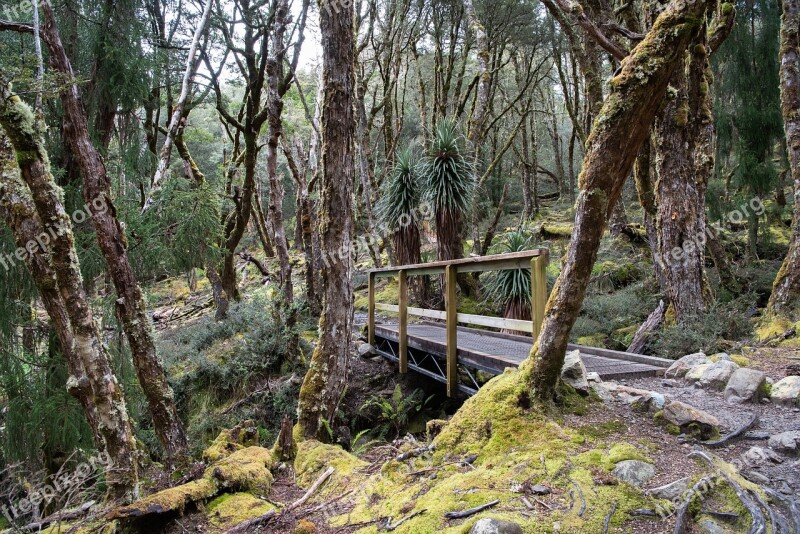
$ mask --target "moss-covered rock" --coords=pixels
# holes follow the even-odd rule
[[[235,452],[229,456],[219,461],[207,469],[205,477],[211,477],[218,481],[220,486],[224,488],[242,491],[249,491],[253,490],[268,491],[273,480],[270,470],[273,466],[274,462],[273,452],[269,449],[258,447],[248,447]]]
[[[218,488],[216,480],[209,478],[203,478],[198,480],[159,492],[126,506],[118,507],[109,514],[109,519],[135,518],[153,514],[161,514],[169,512],[175,512],[182,513],[185,507],[190,503],[207,499],[217,494]]]
[[[235,493],[222,495],[209,502],[206,508],[209,525],[214,529],[222,531],[249,520],[275,510],[275,506],[256,497],[249,493]]]
[[[228,456],[237,451],[249,446],[257,445],[258,435],[258,431],[254,422],[249,420],[241,423],[234,428],[222,431],[214,441],[203,453],[203,459],[209,462],[215,462]]]
[[[779,316],[775,316],[771,317],[765,317],[756,329],[756,337],[758,341],[765,341],[776,338],[780,336],[792,328],[793,324],[789,319]]]
[[[332,478],[335,483],[338,479],[341,483],[346,483],[355,475],[357,470],[366,467],[367,463],[348,453],[338,446],[325,444],[314,440],[305,440],[299,444],[294,466],[297,477],[297,483],[301,486],[307,486],[311,484],[329,467],[334,467],[335,471]]]

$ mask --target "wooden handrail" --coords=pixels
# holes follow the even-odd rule
[[[466,258],[458,260],[431,262],[431,263],[400,266],[370,270],[370,274],[380,278],[397,276],[401,270],[412,276],[444,274],[447,266],[456,266],[459,273],[480,272],[525,268],[529,268],[531,259],[538,257],[549,257],[549,249],[535,249],[528,251],[488,256]]]
[[[448,396],[453,396],[458,389],[457,356],[457,329],[459,323],[483,325],[532,333],[534,341],[538,336],[544,319],[544,311],[547,298],[546,271],[549,254],[548,249],[537,249],[529,251],[498,255],[371,270],[368,277],[369,310],[368,317],[368,342],[375,347],[375,315],[376,309],[399,313],[399,350],[400,372],[404,374],[408,372],[408,348],[407,331],[409,314],[431,318],[441,318],[446,320],[446,375]],[[457,313],[457,276],[461,273],[494,271],[531,268],[531,311],[532,318],[531,322]],[[408,307],[408,276],[434,275],[445,274],[445,312]],[[376,303],[376,278],[398,277],[399,304],[395,306]]]

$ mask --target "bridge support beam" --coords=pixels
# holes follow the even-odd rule
[[[531,303],[532,331],[532,336],[534,344],[537,340],[543,324],[546,304],[548,298],[547,285],[546,270],[548,259],[547,255],[540,255],[531,259],[531,281],[532,299]]]
[[[457,311],[457,269],[456,265],[448,265],[446,268],[445,298],[446,312],[446,358],[447,392],[448,397],[452,397],[457,393],[458,389],[457,348],[457,336],[458,332]]]
[[[399,309],[399,365],[401,374],[408,374],[408,293],[407,272],[400,269],[398,277]]]
[[[368,279],[368,342],[372,347],[376,347],[375,332],[375,313],[376,309],[375,304],[376,304],[375,295],[376,290],[375,287],[376,277],[374,272],[370,272]]]

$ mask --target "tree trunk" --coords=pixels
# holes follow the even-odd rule
[[[40,130],[36,125],[30,109],[5,86],[0,86],[0,123],[10,138],[15,150],[22,177],[30,189],[40,221],[48,221],[48,232],[52,240],[49,248],[59,291],[71,325],[75,352],[82,362],[87,378],[86,385],[79,382],[79,376],[70,379],[68,388],[84,388],[97,412],[98,429],[114,467],[106,473],[110,497],[129,501],[138,494],[138,476],[135,458],[135,444],[121,389],[112,371],[108,357],[93,318],[84,289],[69,216],[62,203],[63,193],[53,179]],[[52,20],[48,5],[42,2],[48,21]]]
[[[524,375],[534,389],[537,398],[547,402],[554,398],[571,330],[578,316],[607,220],[648,134],[673,73],[682,61],[687,47],[696,36],[708,5],[707,2],[669,4],[646,37],[624,62],[621,71],[611,82],[611,92],[595,122],[595,128],[587,143],[587,151],[580,178],[580,192],[577,199],[575,228],[567,254],[567,261],[548,302],[542,330],[529,358],[522,366]]]
[[[773,313],[789,313],[793,310],[792,303],[800,294],[800,116],[797,111],[800,107],[800,2],[796,0],[782,0],[783,13],[781,24],[781,99],[791,176],[794,184],[794,212],[792,224],[792,237],[787,255],[776,277],[768,306],[769,311]]]
[[[61,100],[66,120],[67,140],[78,161],[84,178],[83,196],[87,204],[91,204],[91,212],[98,241],[117,293],[116,308],[130,346],[139,382],[146,396],[156,432],[170,463],[180,462],[186,454],[187,439],[175,405],[173,392],[167,381],[164,369],[157,355],[152,330],[143,295],[127,255],[127,241],[118,218],[111,196],[111,184],[103,161],[91,141],[86,116],[77,86],[73,82],[72,68],[60,41],[51,6],[47,0],[43,0],[41,5],[46,18],[43,30],[43,37],[50,51],[50,62],[55,70],[65,76],[71,83],[62,91]]]
[[[320,7],[320,24],[323,58],[324,104],[322,114],[322,195],[319,225],[323,257],[323,309],[320,321],[320,338],[300,392],[299,405],[299,426],[305,438],[330,439],[325,427],[332,427],[338,402],[347,380],[353,313],[352,305],[353,291],[351,283],[353,218],[352,197],[355,174],[354,163],[354,57],[353,4],[336,4],[331,0],[325,0]]]

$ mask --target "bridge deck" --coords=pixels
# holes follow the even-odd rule
[[[516,367],[529,356],[532,346],[532,340],[527,337],[492,333],[459,326],[458,331],[458,357],[459,363],[494,374],[501,374],[506,367]],[[655,376],[671,363],[661,359],[571,345],[570,349],[580,349],[583,362],[589,372],[596,372],[604,379],[635,378],[645,376]],[[446,332],[444,324],[428,323],[408,324],[408,347],[439,355],[446,355]],[[375,336],[393,341],[399,341],[399,326],[394,324],[377,324]],[[640,361],[629,361],[630,357]]]

